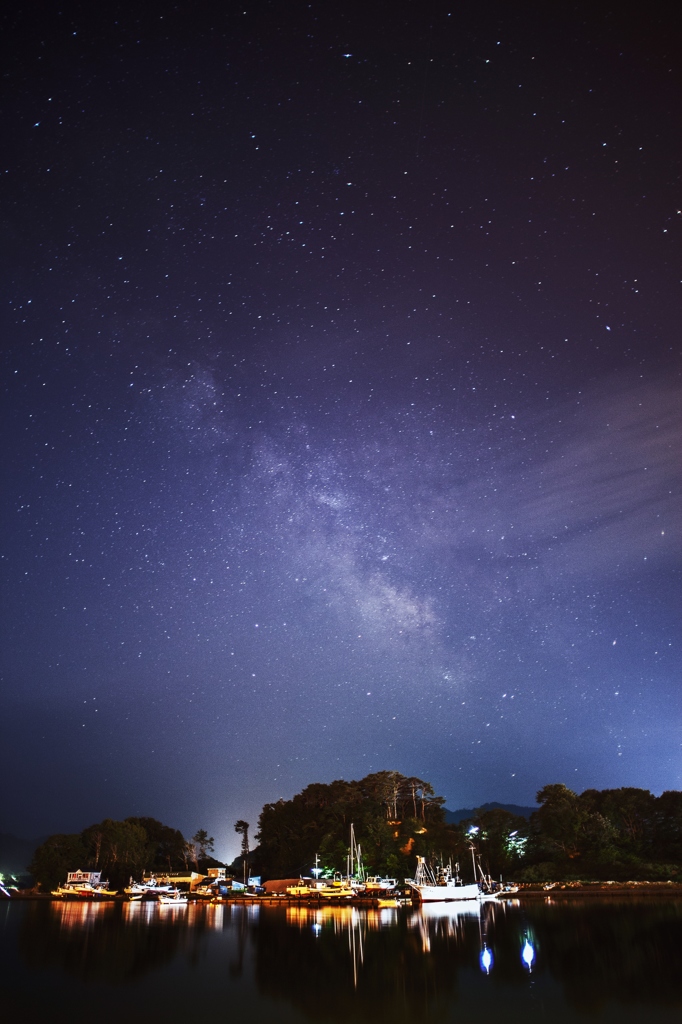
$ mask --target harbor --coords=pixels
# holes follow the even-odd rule
[[[525,900],[521,894],[500,902],[469,900],[383,908],[289,896],[243,894],[216,901],[191,895],[182,907],[163,905],[159,900],[85,899],[6,900],[0,906],[0,978],[4,1010],[18,1020],[68,1020],[74,1024],[91,1021],[94,1007],[101,1022],[163,1020],[168,1024],[204,1018],[220,1019],[244,1006],[246,1021],[300,1024],[314,1020],[384,1024],[436,1024],[444,1020],[475,1020],[483,1024],[506,1019],[538,1024],[553,1018],[564,1024],[583,1024],[587,1014],[595,1024],[672,1023],[679,1019],[682,997],[676,965],[682,934],[682,898],[601,898],[560,900],[546,892],[543,898]],[[646,934],[647,942],[632,944],[632,934]]]

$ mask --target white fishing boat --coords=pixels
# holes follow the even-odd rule
[[[432,871],[427,864],[425,858],[417,856],[417,868],[414,879],[406,879],[407,885],[411,888],[413,896],[419,903],[434,902],[447,902],[467,900],[478,900],[480,893],[479,883],[463,884],[457,875],[453,875],[449,866],[440,868],[437,872]]]

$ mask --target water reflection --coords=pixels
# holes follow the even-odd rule
[[[479,958],[481,969],[487,974],[489,974],[494,962],[492,951],[485,944]]]
[[[211,962],[210,979],[223,999],[238,988],[249,1006],[270,1006],[268,1020],[278,1020],[271,1007],[284,1004],[302,1020],[404,1022],[417,1020],[431,1024],[452,1015],[454,1005],[472,999],[490,1001],[482,1020],[505,1013],[509,998],[530,1000],[537,982],[550,983],[558,1009],[570,1022],[618,1005],[624,1014],[637,1008],[650,1021],[655,1008],[682,1009],[682,985],[677,961],[682,944],[682,901],[630,900],[626,902],[589,900],[566,903],[447,904],[413,908],[366,909],[346,906],[190,904],[179,913],[151,902],[30,904],[10,909],[20,915],[18,945],[24,964],[34,973],[54,968],[72,981],[124,985],[146,978],[156,991],[160,971],[172,964],[173,977],[197,988],[196,998],[209,999],[203,964]]]
[[[114,904],[103,902],[87,902],[66,901],[50,903],[50,909],[52,913],[59,921],[60,930],[69,930],[91,931],[97,921],[102,921],[107,914],[111,914],[114,909]]]
[[[28,904],[19,933],[19,949],[26,964],[34,970],[57,967],[66,974],[84,981],[105,981],[111,983],[125,983],[159,969],[174,959],[179,953],[196,947],[204,930],[196,917],[185,914],[181,926],[176,915],[159,912],[159,905],[150,902],[96,903],[67,902]]]
[[[423,953],[431,952],[432,937],[437,939],[445,937],[463,943],[465,922],[475,919],[480,921],[482,905],[475,901],[468,901],[461,904],[453,903],[440,904],[436,903],[426,904],[412,911],[408,920],[408,925],[419,933]]]

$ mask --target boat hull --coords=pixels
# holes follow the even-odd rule
[[[410,886],[414,897],[420,902],[451,902],[469,900],[479,900],[480,890],[478,884],[471,884],[458,886],[452,885],[430,885],[411,882]]]

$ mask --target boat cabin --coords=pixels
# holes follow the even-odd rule
[[[94,886],[99,885],[101,881],[101,871],[86,871],[78,870],[67,873],[67,886],[88,884]]]
[[[205,876],[201,873],[193,871],[185,871],[183,872],[164,872],[157,875],[144,873],[143,878],[143,883],[148,884],[153,879],[160,884],[188,885],[191,892],[200,884]]]

